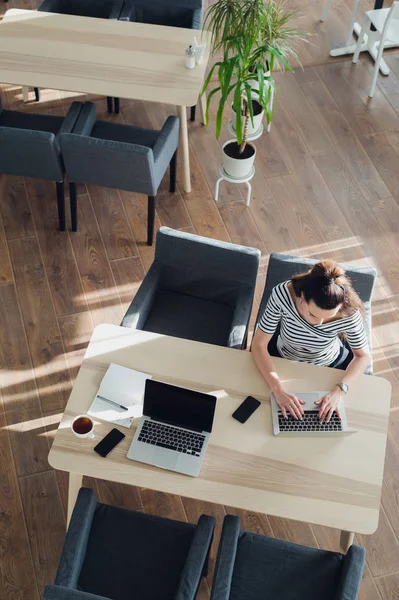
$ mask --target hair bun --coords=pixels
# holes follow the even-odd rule
[[[323,277],[326,281],[329,286],[334,283],[336,279],[345,275],[345,270],[339,265],[336,262],[329,259],[326,259],[315,264],[311,271],[312,276],[317,277]]]

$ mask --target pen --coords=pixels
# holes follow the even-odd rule
[[[113,401],[98,394],[97,393],[97,397],[102,400],[111,404],[126,411],[128,410],[128,408]]]

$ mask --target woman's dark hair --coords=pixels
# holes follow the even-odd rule
[[[335,309],[338,305],[342,304],[340,311],[343,314],[351,314],[357,309],[363,312],[363,305],[358,295],[353,288],[350,280],[341,266],[331,260],[323,260],[314,265],[312,269],[304,273],[294,275],[291,280],[294,291],[297,297],[303,296],[306,302],[313,301],[320,309],[329,310]]]

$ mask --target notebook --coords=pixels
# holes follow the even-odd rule
[[[89,415],[115,424],[119,426],[130,428],[134,418],[142,416],[144,391],[146,380],[151,378],[151,375],[112,363],[109,367],[102,381],[99,389],[88,411]],[[99,398],[99,395],[125,407],[129,410],[124,410],[116,406]]]

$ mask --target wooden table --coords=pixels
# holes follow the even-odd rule
[[[186,107],[197,104],[209,56],[209,43],[201,64],[192,69],[185,69],[185,50],[193,41],[195,35],[200,42],[201,32],[189,29],[144,24],[15,9],[7,11],[0,25],[0,81],[5,83],[97,94],[108,96],[160,102],[177,106],[181,128],[181,143],[184,168],[184,188],[187,193],[191,190]]]
[[[354,532],[370,534],[376,530],[378,523],[391,390],[390,383],[383,378],[363,375],[349,392],[345,400],[349,425],[358,429],[358,433],[347,437],[337,438],[290,439],[274,436],[272,432],[270,393],[259,373],[250,353],[111,325],[100,325],[95,329],[49,455],[51,467],[69,472],[68,523],[84,475],[124,483],[282,517],[342,529],[341,544],[345,549],[351,542]],[[127,438],[105,459],[93,452],[93,447],[114,425],[96,420],[94,440],[76,438],[70,428],[73,417],[88,410],[106,370],[111,362],[151,373],[156,379],[215,394],[218,398],[214,426],[200,476],[193,478],[129,460],[127,452],[136,427],[123,430]],[[342,376],[342,371],[293,362],[282,359],[275,359],[279,374],[290,391],[304,391],[330,389]],[[231,417],[232,412],[249,393],[262,401],[262,405],[244,426]]]

